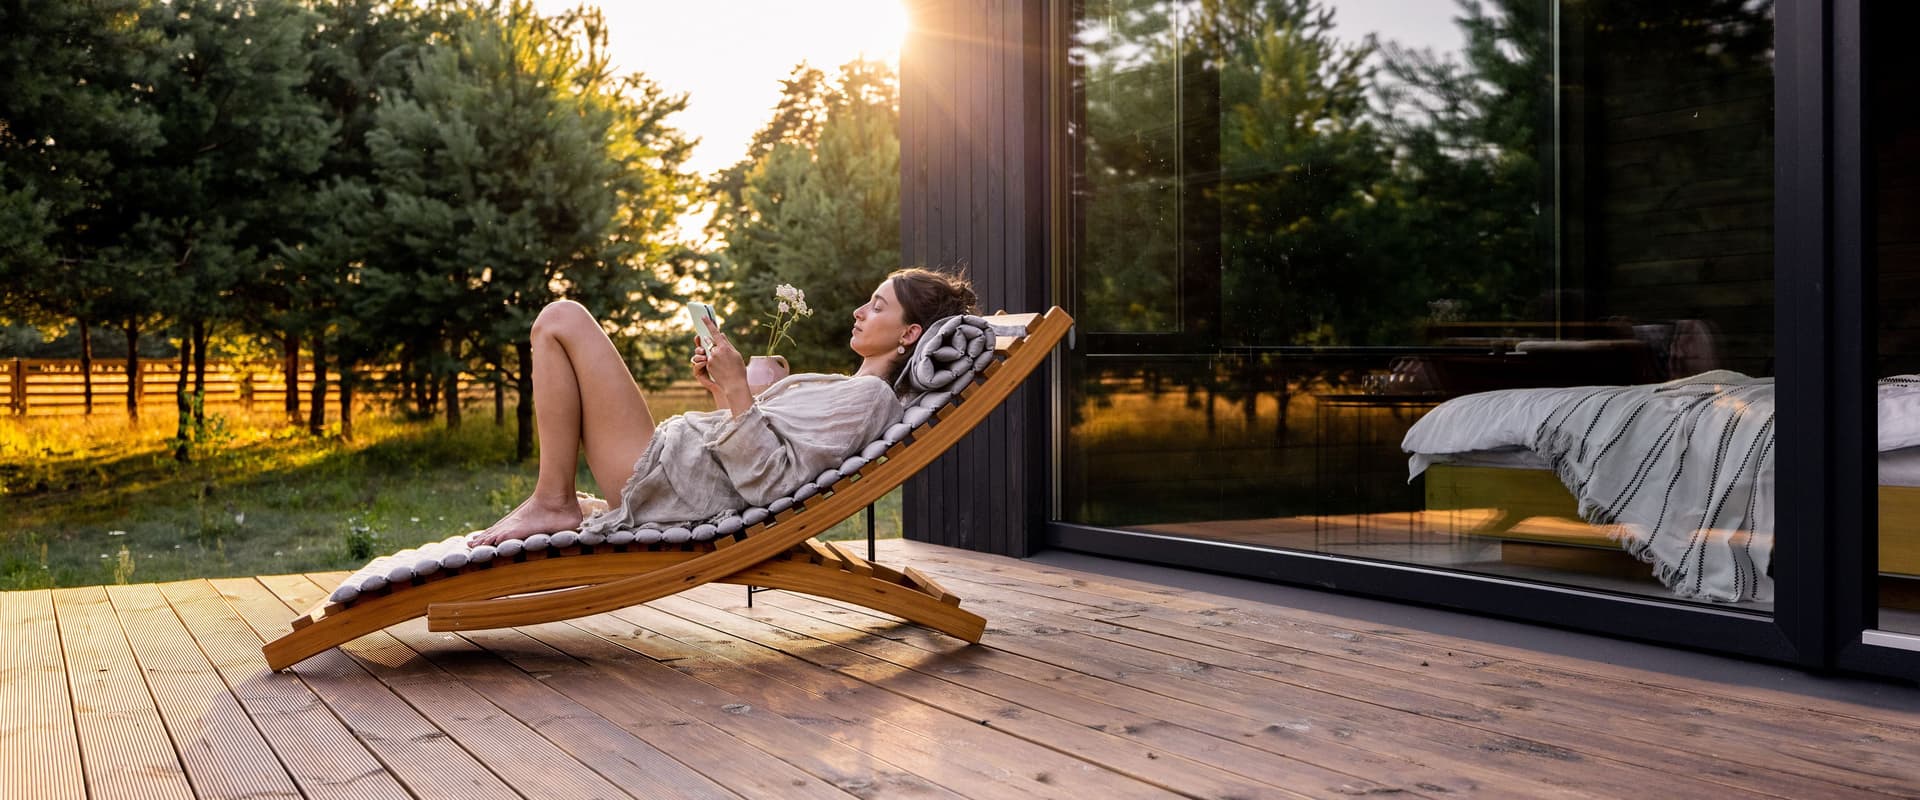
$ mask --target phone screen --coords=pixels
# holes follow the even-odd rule
[[[688,302],[687,306],[688,314],[697,338],[702,347],[711,348],[712,341],[706,321],[710,319],[714,321],[717,328],[718,320],[711,306],[703,303]]]

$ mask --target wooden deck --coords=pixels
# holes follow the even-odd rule
[[[851,607],[772,591],[747,609],[739,587],[706,586],[644,606],[564,623],[460,635],[429,633],[421,619],[310,659],[290,673],[266,672],[259,648],[338,576],[287,576],[0,594],[0,798],[305,798],[1024,797],[1460,797],[1920,797],[1920,720],[1913,715],[1765,690],[1709,683],[896,540],[882,543],[882,559],[926,570],[990,620],[984,644],[973,647]]]

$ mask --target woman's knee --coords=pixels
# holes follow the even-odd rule
[[[559,335],[570,329],[576,329],[582,326],[591,326],[595,331],[599,330],[599,325],[590,312],[584,305],[572,300],[560,300],[547,304],[537,316],[533,324],[531,334],[536,338],[546,335]]]

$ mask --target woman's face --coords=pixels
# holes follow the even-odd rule
[[[897,300],[891,280],[883,280],[867,302],[853,311],[854,321],[849,346],[864,359],[895,352],[903,344],[910,347],[920,334],[921,326],[906,324],[903,311]]]

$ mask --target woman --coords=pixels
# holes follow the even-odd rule
[[[903,413],[891,383],[928,324],[954,314],[975,313],[975,295],[966,279],[915,267],[893,272],[854,313],[849,346],[862,361],[853,375],[795,374],[754,396],[747,388],[744,359],[723,333],[714,329],[712,349],[697,347],[692,360],[695,377],[713,396],[718,410],[678,415],[656,426],[646,402],[611,341],[585,307],[570,300],[544,307],[532,327],[534,404],[540,448],[538,481],[529,499],[490,527],[469,537],[470,545],[495,544],[536,534],[576,529],[606,533],[650,523],[671,524],[718,518],[784,495],[874,439]],[[585,519],[573,485],[578,455],[583,444],[590,471],[601,488],[624,487],[612,508]]]

